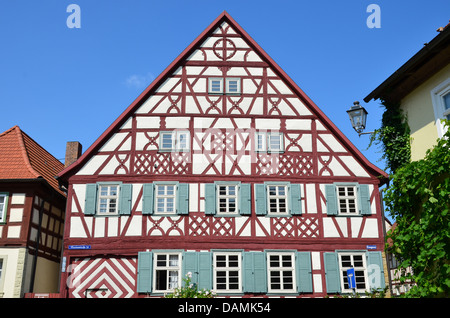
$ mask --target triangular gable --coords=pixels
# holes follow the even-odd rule
[[[220,16],[215,19],[144,91],[94,143],[76,162],[59,174],[60,179],[65,179],[80,169],[98,151],[104,147],[107,143],[120,128],[130,126],[129,120],[133,114],[159,114],[170,113],[196,115],[194,114],[207,115],[216,114],[220,116],[239,112],[243,115],[250,116],[254,114],[262,115],[268,118],[274,115],[286,115],[299,118],[316,118],[315,123],[318,130],[324,132],[318,140],[318,150],[322,149],[331,151],[331,147],[342,148],[349,153],[348,160],[356,160],[373,176],[387,176],[384,172],[369,162],[357,149],[314,103],[250,36],[224,11]],[[263,66],[267,66],[263,79],[267,81],[265,96],[270,97],[239,104],[239,107],[229,107],[242,96],[224,98],[207,96],[207,81],[205,77],[212,68],[219,68],[223,65],[223,61],[232,66],[238,66],[245,62],[244,71],[251,75]],[[260,94],[262,89],[261,80],[257,76],[248,80],[247,87],[253,85],[254,91]],[[324,167],[327,168],[327,158],[323,158]],[[221,71],[232,77],[232,72],[228,74],[226,69]],[[203,75],[194,77],[189,79],[190,74]],[[181,85],[183,77],[188,79]],[[340,149],[332,149],[338,153]],[[205,108],[205,104],[211,105]],[[338,164],[335,159],[334,164]]]

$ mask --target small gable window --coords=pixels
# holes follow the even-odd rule
[[[185,152],[189,151],[190,135],[188,131],[171,131],[167,132],[160,132],[159,150],[162,151],[169,152],[174,151]]]
[[[212,94],[223,94],[223,79],[221,78],[209,78],[209,93]]]
[[[238,78],[227,78],[226,81],[226,93],[229,94],[240,94],[241,91],[240,86],[240,79]]]
[[[279,153],[284,152],[284,142],[283,133],[279,132],[257,132],[255,138],[255,148],[257,152],[262,152]]]
[[[208,79],[208,93],[211,94],[217,94],[222,95],[220,94],[239,95],[241,92],[241,82],[240,78],[224,78],[219,78],[213,77]]]

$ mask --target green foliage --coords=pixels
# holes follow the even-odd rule
[[[205,289],[199,290],[198,289],[197,285],[191,283],[192,273],[190,273],[190,272],[186,274],[186,278],[183,278],[184,283],[182,287],[176,288],[173,293],[165,295],[165,298],[213,298],[215,297],[215,293],[211,291]]]
[[[398,168],[410,162],[411,153],[410,146],[410,130],[407,121],[398,104],[391,104],[385,101],[381,101],[386,110],[383,114],[382,121],[382,127],[376,130],[371,136],[369,147],[374,143],[378,145],[381,145],[383,154],[381,159],[385,159],[387,163],[387,168],[394,174]]]
[[[352,294],[350,294],[334,295],[333,298],[363,298],[361,297],[368,298],[384,298],[386,297],[386,293],[389,288],[389,286],[384,287],[386,288],[380,289],[382,288],[377,289],[373,289],[369,292],[370,291],[365,291],[364,296],[357,292]],[[329,298],[328,294],[326,298]]]
[[[400,262],[400,272],[406,272],[406,268],[411,266],[413,273],[409,278],[405,273],[400,280],[405,281],[410,278],[417,284],[404,296],[409,297],[450,297],[450,265],[449,261],[450,213],[450,128],[444,137],[438,140],[436,146],[428,151],[424,159],[419,161],[409,163],[397,169],[386,192],[384,198],[386,209],[396,221],[397,227],[388,233],[388,238],[392,239],[392,245],[391,250]]]

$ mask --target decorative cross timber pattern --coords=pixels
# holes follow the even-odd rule
[[[165,236],[173,236],[173,235],[177,236],[184,235],[184,219],[181,217],[147,217],[147,236],[154,236],[158,235]]]
[[[136,152],[134,171],[137,174],[190,174],[192,169],[190,153],[186,152],[179,152],[159,153],[154,151],[150,152],[144,151],[146,152]]]
[[[312,238],[319,237],[319,232],[318,217],[292,217],[288,218],[284,217],[280,217],[278,218],[271,218],[272,223],[271,228],[272,236],[280,237],[303,238]]]
[[[293,175],[300,176],[309,176],[313,175],[313,158],[311,155],[293,154],[295,153],[284,154],[280,154],[275,153],[271,154],[257,154],[256,161],[256,169],[255,173],[259,175],[266,175],[277,174],[285,176],[289,176]]]
[[[187,222],[188,230],[189,235],[194,236],[236,236],[236,226],[234,217],[224,217],[220,218],[207,216],[206,218],[202,213],[191,213]]]

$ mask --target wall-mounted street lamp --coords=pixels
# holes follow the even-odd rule
[[[368,112],[359,103],[359,101],[355,101],[353,106],[348,110],[347,111],[348,115],[349,115],[352,126],[358,134],[360,136],[363,134],[371,134],[374,132],[363,132],[364,128],[365,130],[367,116]]]

